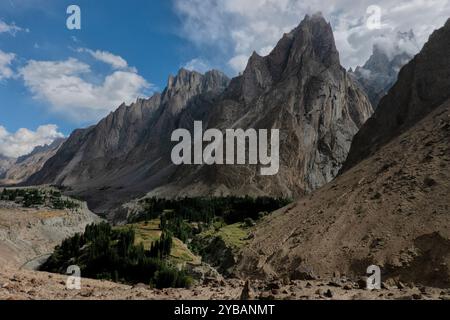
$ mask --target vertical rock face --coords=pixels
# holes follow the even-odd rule
[[[162,104],[167,104],[172,115],[178,115],[187,105],[188,101],[194,97],[207,92],[219,93],[228,85],[229,79],[222,73],[215,70],[208,72],[204,75],[196,72],[192,72],[184,69],[181,69],[176,77],[170,75],[167,87],[162,96]]]
[[[55,157],[49,160],[41,171],[31,178],[28,183],[55,183],[72,188],[73,192],[86,198],[97,211],[109,209],[115,204],[148,192],[152,195],[166,197],[238,194],[284,196],[294,196],[304,194],[321,186],[335,177],[347,156],[353,136],[373,112],[370,102],[340,64],[331,27],[321,16],[307,16],[303,22],[289,34],[285,34],[271,53],[266,58],[253,53],[243,74],[230,82],[224,75],[216,71],[209,72],[204,75],[182,69],[176,77],[170,77],[166,88],[162,94],[138,102],[130,107],[122,106],[94,127],[74,132]],[[280,170],[277,176],[260,176],[260,166],[241,165],[229,166],[220,165],[174,166],[169,158],[173,144],[169,141],[172,133],[177,127],[192,130],[195,119],[203,122],[203,128],[234,129],[280,129]]]
[[[380,101],[388,92],[397,80],[398,74],[401,68],[413,58],[411,50],[418,47],[413,31],[405,33],[403,32],[398,32],[392,49],[383,48],[379,45],[374,45],[373,53],[367,62],[362,67],[358,67],[355,71],[350,73],[358,82],[367,94],[374,108],[376,109]],[[406,46],[410,49],[400,48]]]
[[[266,58],[253,53],[242,76],[232,80],[230,85],[221,98],[203,120],[209,128],[262,129],[280,129],[280,172],[275,176],[260,176],[259,166],[207,166],[192,168],[181,167],[177,171],[177,179],[152,191],[150,195],[167,197],[176,194],[190,195],[207,194],[265,195],[294,197],[312,191],[333,179],[337,174],[347,156],[353,136],[372,113],[372,107],[364,94],[341,66],[331,27],[321,16],[307,17],[294,31],[284,35],[272,52]]]
[[[434,32],[420,53],[407,65],[401,70],[398,81],[388,94],[381,101],[373,117],[364,125],[356,136],[343,171],[347,170],[375,152],[383,145],[409,128],[423,118],[449,98],[450,88],[450,19],[444,27]]]

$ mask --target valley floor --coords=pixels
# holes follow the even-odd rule
[[[212,280],[208,282],[189,289],[170,289],[156,290],[144,285],[128,286],[105,281],[82,279],[82,290],[66,290],[66,276],[40,272],[21,270],[14,268],[4,266],[0,268],[0,300],[231,300],[240,299],[243,292],[248,292],[248,299],[307,300],[364,300],[383,299],[450,300],[450,290],[445,290],[434,288],[427,288],[405,287],[401,289],[393,287],[376,291],[370,291],[359,289],[357,284],[350,282],[343,282],[339,283],[319,281],[293,281],[288,283],[251,281],[249,287],[241,280],[234,279],[220,282]]]

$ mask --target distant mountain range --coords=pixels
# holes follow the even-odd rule
[[[3,157],[0,154],[0,185],[14,185],[19,184],[25,181],[33,174],[41,169],[46,162],[48,160],[55,155],[57,151],[66,140],[60,137],[48,145],[36,147],[31,153],[20,157],[16,159]]]

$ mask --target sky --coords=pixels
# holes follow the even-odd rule
[[[154,92],[164,90],[169,74],[176,74],[181,67],[202,72],[212,69],[222,70],[232,78],[245,68],[249,56],[255,51],[262,55],[268,54],[283,34],[298,25],[305,15],[320,12],[332,25],[342,64],[347,68],[363,65],[369,57],[375,44],[392,54],[401,49],[415,55],[433,31],[442,26],[450,15],[450,0],[373,0],[369,1],[339,0],[177,0],[1,0],[0,8],[0,155],[16,157],[29,153],[36,146],[51,143],[54,139],[70,135],[74,129],[94,124],[123,103],[130,104],[138,98],[151,96]],[[81,29],[69,29],[66,23],[71,14],[66,13],[70,4],[80,7]],[[413,30],[416,38],[415,44],[400,42],[396,33]]]

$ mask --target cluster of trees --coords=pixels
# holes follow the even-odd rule
[[[83,277],[108,280],[127,283],[148,283],[157,288],[174,287],[189,287],[193,281],[184,271],[180,271],[170,265],[163,259],[170,254],[172,243],[172,236],[168,233],[163,233],[160,240],[155,243],[150,250],[146,250],[142,244],[135,245],[135,233],[132,228],[120,229],[114,229],[107,223],[88,225],[84,234],[78,234],[66,240],[56,248],[53,254],[41,267],[42,271],[66,274],[67,267],[71,265],[77,265],[81,268]]]
[[[262,215],[276,210],[289,204],[291,200],[283,198],[260,197],[256,198],[248,197],[240,197],[228,196],[230,197],[192,198],[185,198],[172,200],[168,199],[149,198],[141,201],[144,209],[141,213],[137,214],[132,222],[156,219],[164,214],[169,214],[173,217],[180,217],[184,220],[190,222],[202,222],[208,224],[212,223],[217,217],[221,217],[228,224],[243,222],[247,217],[255,220],[259,219]]]
[[[79,204],[73,201],[69,200],[65,200],[61,198],[52,198],[51,200],[51,204],[52,208],[59,210],[68,209],[75,209],[79,208]]]
[[[44,205],[46,197],[44,192],[42,192],[38,189],[3,189],[3,190],[0,196],[0,200],[10,201],[14,201],[20,203],[25,207]]]
[[[151,244],[151,247],[149,252],[150,256],[155,258],[164,259],[170,256],[171,251],[173,243],[173,239],[171,233],[166,231],[163,231],[159,240],[156,241]]]
[[[193,229],[191,225],[181,216],[176,215],[176,213],[170,211],[168,212],[164,212],[160,217],[160,229],[165,232],[169,232],[179,239],[183,242],[186,243],[188,239],[192,238],[193,233]]]
[[[22,204],[22,206],[27,208],[35,206],[40,206],[47,205],[52,208],[57,209],[75,209],[79,207],[79,204],[73,201],[67,199],[63,199],[61,193],[58,191],[51,190],[49,191],[43,191],[39,189],[4,189],[0,195],[0,200],[7,201],[13,201],[17,203]]]

